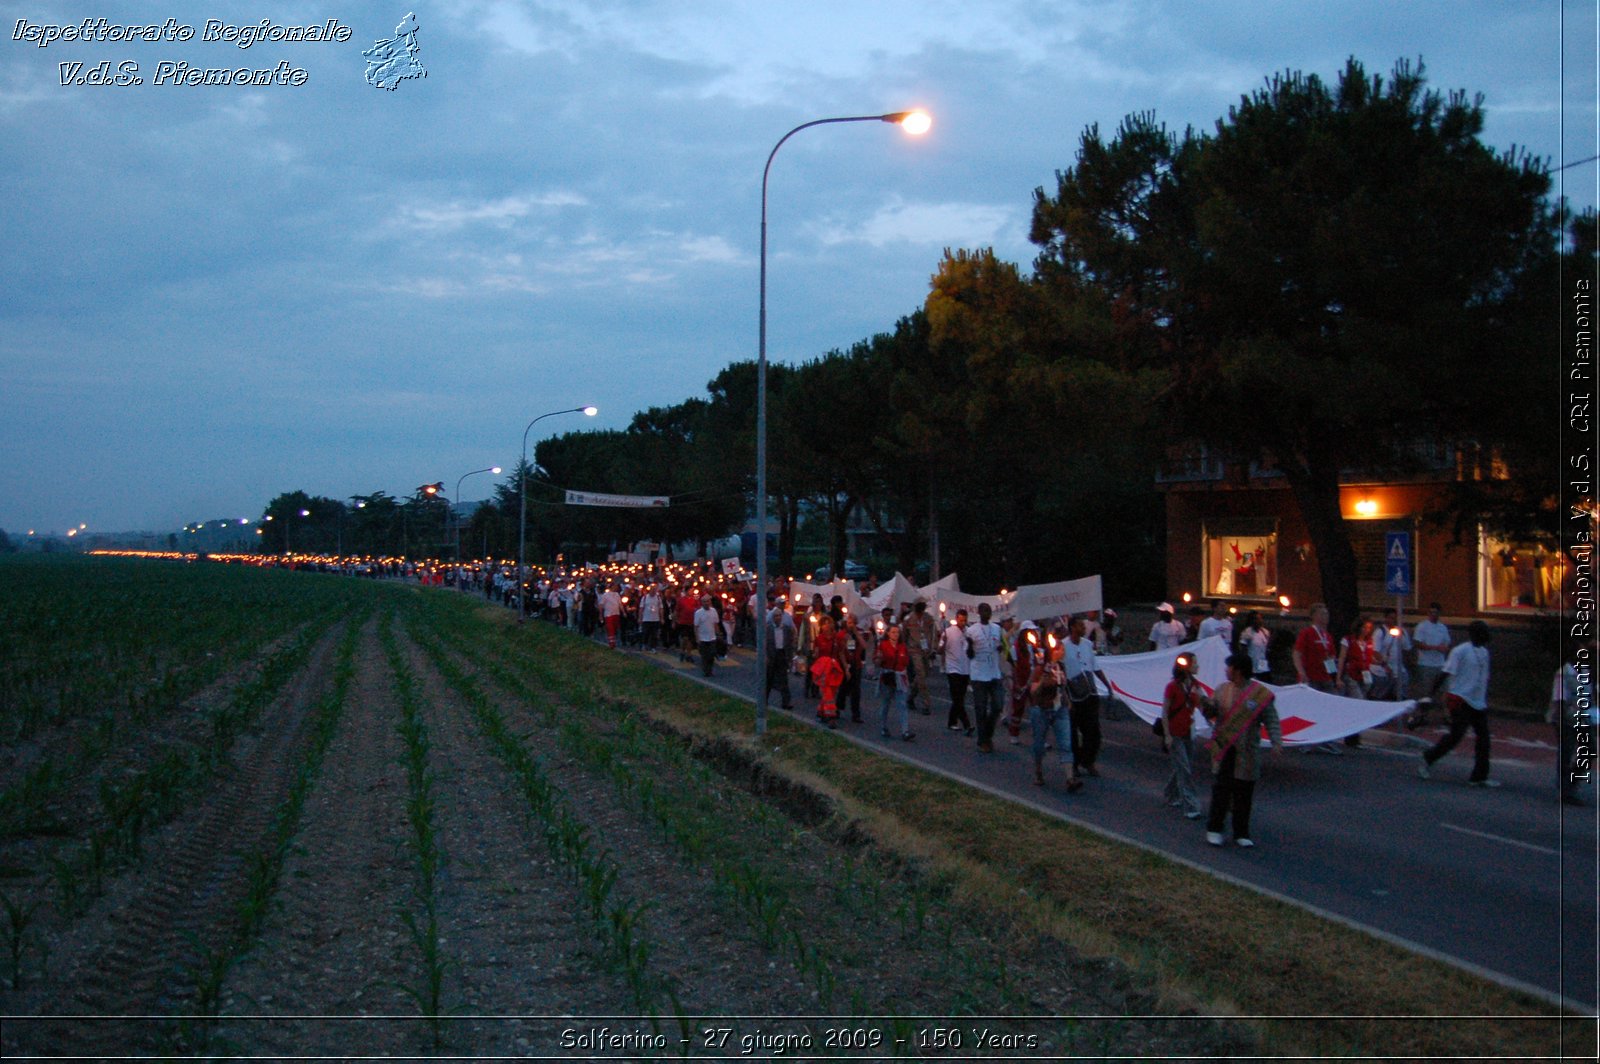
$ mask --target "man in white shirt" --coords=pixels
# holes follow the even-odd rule
[[[1198,633],[1198,639],[1202,641],[1214,635],[1222,636],[1231,654],[1233,642],[1233,622],[1221,600],[1213,600],[1211,604],[1211,615],[1201,622]]]
[[[711,594],[704,594],[701,598],[701,606],[693,614],[693,627],[700,655],[702,672],[705,677],[712,677],[716,655],[718,631],[721,620],[720,611],[715,608]]]
[[[1181,645],[1186,635],[1186,629],[1184,625],[1173,618],[1174,608],[1169,602],[1163,602],[1157,607],[1159,619],[1151,628],[1149,638],[1151,650],[1167,649]]]
[[[1436,602],[1430,604],[1427,619],[1415,624],[1410,641],[1416,650],[1416,691],[1426,694],[1434,688],[1450,648],[1451,638],[1448,627],[1440,621],[1440,604]]]
[[[1102,744],[1100,721],[1100,701],[1094,682],[1096,676],[1110,691],[1110,683],[1098,668],[1092,643],[1085,638],[1086,620],[1080,615],[1071,620],[1062,660],[1063,669],[1070,706],[1074,770],[1075,775],[1099,776],[1095,763]]]
[[[972,735],[974,730],[966,710],[965,697],[970,678],[970,664],[967,653],[967,613],[963,608],[956,611],[955,623],[945,627],[939,637],[939,646],[950,695],[951,705],[947,721],[947,729],[953,731],[964,730],[967,735]]]
[[[1373,685],[1367,696],[1373,700],[1401,701],[1408,687],[1409,679],[1404,656],[1412,647],[1411,639],[1399,623],[1397,610],[1391,607],[1385,610],[1382,624],[1374,628],[1373,639],[1374,659],[1372,663]]]
[[[599,596],[598,605],[605,629],[608,646],[614,649],[618,647],[618,635],[620,628],[622,609],[622,597],[615,583],[607,586],[606,590]]]
[[[652,583],[646,589],[640,601],[640,619],[644,640],[645,651],[653,652],[659,649],[659,640],[662,617],[662,599],[658,586]]]
[[[1472,786],[1499,787],[1499,782],[1489,778],[1490,740],[1487,717],[1487,696],[1490,660],[1487,645],[1491,636],[1487,624],[1479,619],[1469,626],[1469,642],[1460,644],[1450,651],[1432,693],[1436,693],[1448,682],[1450,688],[1445,701],[1450,714],[1450,726],[1448,734],[1422,755],[1418,773],[1424,779],[1429,778],[1431,767],[1457,744],[1470,726],[1475,733],[1475,752],[1474,767],[1468,781]]]
[[[1001,650],[1004,636],[1000,627],[991,622],[992,610],[988,603],[979,603],[979,622],[968,626],[966,630],[967,649],[977,731],[977,750],[988,753],[993,751],[992,739],[1002,702]]]
[[[1418,621],[1411,631],[1411,644],[1416,650],[1416,698],[1422,698],[1438,684],[1438,672],[1445,667],[1445,654],[1450,653],[1450,631],[1438,617],[1438,602],[1427,605],[1427,621]],[[1427,723],[1427,703],[1416,706],[1416,712],[1406,719],[1406,728],[1419,728]]]

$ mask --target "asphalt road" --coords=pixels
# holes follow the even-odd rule
[[[1204,820],[1189,821],[1161,801],[1169,763],[1146,725],[1125,712],[1105,721],[1101,776],[1069,796],[1053,753],[1047,755],[1047,788],[1033,785],[1028,733],[1014,746],[1001,728],[992,754],[979,754],[973,740],[945,730],[946,697],[937,697],[931,717],[913,714],[914,743],[879,738],[875,693],[863,703],[864,724],[842,721],[837,734],[1099,832],[1107,833],[1513,985],[1592,1011],[1597,1001],[1597,851],[1600,834],[1592,787],[1583,808],[1558,802],[1550,728],[1507,723],[1496,738],[1491,767],[1500,789],[1470,788],[1471,734],[1422,781],[1416,772],[1420,752],[1442,729],[1412,734],[1386,730],[1366,733],[1362,748],[1342,756],[1292,750],[1268,760],[1252,814],[1253,849],[1209,846],[1204,840]],[[708,682],[734,695],[754,697],[754,653],[736,648]],[[639,656],[699,680],[698,664],[681,664],[673,652]],[[801,678],[791,677],[799,720],[814,721],[815,703],[801,699]],[[1209,772],[1197,779],[1203,802],[1209,801]],[[943,676],[934,676],[935,696],[944,692]],[[782,715],[774,697],[769,713]]]

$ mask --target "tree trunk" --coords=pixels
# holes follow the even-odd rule
[[[1337,639],[1347,632],[1360,612],[1356,560],[1341,509],[1338,474],[1335,461],[1313,459],[1300,468],[1294,463],[1286,463],[1285,475],[1298,504],[1315,552],[1321,580],[1323,599],[1330,612],[1330,630]]]
[[[838,500],[838,496],[831,496],[828,501],[830,532],[830,565],[835,578],[843,577],[848,545],[846,532],[850,517],[856,506],[856,499],[847,495],[841,505]]]

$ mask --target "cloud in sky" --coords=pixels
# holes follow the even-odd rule
[[[304,25],[335,17],[353,30],[348,43],[31,43],[0,37],[0,443],[0,528],[167,528],[221,514],[256,515],[272,495],[297,488],[334,496],[410,487],[494,462],[509,466],[529,416],[552,406],[596,400],[603,413],[589,425],[546,423],[551,431],[625,425],[636,410],[693,396],[727,362],[754,356],[761,169],[778,136],[810,118],[927,106],[936,124],[924,139],[868,124],[807,130],[783,147],[771,174],[770,351],[776,359],[805,359],[887,329],[920,304],[943,248],[985,246],[1027,266],[1030,194],[1071,164],[1081,130],[1150,109],[1170,125],[1206,128],[1270,74],[1291,67],[1333,76],[1352,53],[1381,73],[1400,57],[1423,57],[1435,86],[1485,92],[1490,144],[1557,155],[1565,103],[1569,158],[1594,152],[1593,17],[1569,10],[1565,43],[1556,5],[1361,2],[1193,4],[1165,0],[772,4],[723,0],[442,0],[416,8],[305,2],[271,7],[274,22]],[[58,62],[136,61],[147,79],[163,58],[209,67],[297,65],[309,75],[300,87],[61,86]],[[365,84],[362,54],[413,9],[426,76],[385,92]],[[260,22],[260,5],[172,1],[157,12],[184,24]],[[110,15],[90,4],[38,2],[10,17],[43,24]],[[1567,174],[1568,195],[1593,204],[1593,170]]]

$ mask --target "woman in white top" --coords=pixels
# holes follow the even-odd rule
[[[1247,654],[1250,658],[1252,667],[1252,678],[1259,682],[1271,683],[1272,673],[1269,658],[1271,631],[1265,627],[1260,612],[1252,610],[1248,613],[1245,626],[1240,633],[1238,641],[1238,652]]]

